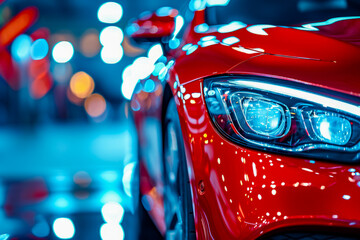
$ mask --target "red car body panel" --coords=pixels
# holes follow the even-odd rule
[[[360,167],[346,166],[318,161],[313,161],[274,154],[249,149],[230,142],[221,137],[213,126],[206,110],[203,98],[190,98],[184,103],[179,99],[179,110],[181,114],[183,135],[186,139],[187,155],[188,164],[192,170],[190,177],[193,189],[195,208],[200,239],[254,239],[266,232],[279,228],[297,225],[314,225],[360,227],[360,208],[358,204],[360,197],[359,185],[360,177],[352,171],[360,172]],[[193,92],[202,92],[202,83],[197,81],[186,85],[186,91]],[[205,193],[200,195],[197,190],[200,180],[205,183]]]
[[[220,33],[211,29],[204,33],[196,33],[193,29],[196,25],[202,23],[203,12],[197,12],[193,22],[184,37],[185,44],[197,45],[203,36],[215,36],[219,43],[204,47],[199,46],[192,54],[178,48],[169,54],[175,59],[174,66],[170,68],[167,83],[171,90],[178,108],[183,135],[192,191],[197,239],[255,239],[271,231],[292,226],[322,226],[343,227],[360,230],[360,167],[336,163],[297,158],[250,149],[226,140],[214,127],[207,111],[203,94],[203,78],[210,76],[224,74],[241,74],[273,77],[322,87],[358,96],[360,92],[359,71],[360,51],[357,45],[360,34],[359,20],[346,20],[319,27],[320,31],[312,32],[288,28],[275,27],[264,29],[267,35],[260,35],[249,32],[246,27],[230,33]],[[149,93],[144,91],[140,82],[131,102],[139,137],[141,162],[145,165],[141,169],[141,182],[149,186],[141,189],[143,194],[156,199],[154,208],[159,209],[163,208],[161,199],[163,194],[162,171],[161,159],[149,159],[149,152],[161,158],[162,144],[153,145],[155,131],[162,131],[161,126],[165,83],[152,76],[156,86],[154,92]],[[161,230],[165,232],[163,214],[150,213]],[[238,37],[241,41],[230,46],[221,43],[223,39],[232,36]],[[198,188],[200,182],[204,183],[205,191],[201,193]]]

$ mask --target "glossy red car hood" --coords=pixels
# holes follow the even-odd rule
[[[307,84],[318,85],[327,88],[355,95],[360,95],[360,86],[359,82],[360,70],[359,66],[360,62],[360,19],[350,19],[348,20],[337,21],[332,24],[325,24],[322,26],[315,26],[318,24],[306,24],[301,27],[303,30],[293,28],[275,27],[269,28],[262,30],[268,35],[260,35],[251,33],[242,38],[242,45],[246,48],[258,48],[263,49],[266,54],[253,59],[235,67],[229,71],[234,73],[239,72],[244,72],[251,74],[273,76],[302,82]]]
[[[319,23],[310,23],[297,27],[278,27],[270,25],[259,25],[247,26],[233,32],[221,33],[214,28],[204,33],[195,35],[191,42],[198,44],[199,48],[191,54],[185,54],[178,59],[176,69],[180,75],[185,76],[184,83],[191,79],[225,73],[242,74],[250,74],[282,78],[288,80],[298,81],[308,84],[315,85],[355,95],[360,97],[360,85],[359,81],[360,73],[360,20],[355,17],[350,17],[355,19],[338,18]],[[201,39],[207,36],[213,36],[221,43],[208,46],[201,46]],[[230,45],[223,44],[224,38],[235,37],[241,41]],[[190,73],[189,68],[195,71]]]
[[[359,53],[360,27],[360,19],[350,19],[337,21],[332,24],[327,24],[326,22],[305,24],[299,27],[277,27],[270,25],[253,25],[232,33],[240,39],[240,44],[244,47],[252,49],[254,48],[269,54],[274,54],[286,56],[293,56],[305,58],[310,58],[315,60],[332,61],[340,60]],[[316,26],[324,23],[327,25]]]

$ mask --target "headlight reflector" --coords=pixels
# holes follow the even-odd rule
[[[259,136],[269,138],[278,138],[284,135],[288,129],[286,128],[290,119],[289,113],[287,107],[282,104],[272,100],[264,98],[260,95],[256,95],[242,92],[236,92],[231,95],[231,102],[232,106],[235,110],[236,118],[242,129],[249,134],[253,133]]]
[[[318,138],[330,144],[343,145],[347,144],[350,139],[352,130],[350,121],[340,116],[326,112],[313,111],[311,114],[311,121],[313,125],[314,131]]]
[[[323,158],[331,160],[352,162],[360,159],[360,117],[359,98],[318,88],[276,79],[257,77],[230,76],[228,77],[218,77],[205,80],[204,93],[208,110],[216,127],[227,137],[234,141],[250,147],[263,149],[270,151],[304,156],[314,158]]]

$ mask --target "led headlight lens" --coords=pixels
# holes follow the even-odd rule
[[[235,116],[242,130],[249,134],[254,134],[259,137],[272,138],[278,138],[284,135],[288,130],[290,118],[289,112],[286,106],[280,103],[270,99],[265,98],[261,95],[248,93],[249,92],[235,92],[230,95],[230,100],[232,107],[235,111]]]
[[[230,76],[228,77],[219,77],[205,80],[204,94],[209,113],[219,131],[232,140],[246,146],[295,155],[299,155],[314,158],[323,158],[338,161],[345,161],[352,162],[360,159],[360,111],[358,98],[318,88],[285,82],[275,79],[252,77],[242,77]]]
[[[311,115],[311,120],[316,136],[323,141],[331,144],[340,145],[345,145],[349,142],[351,135],[352,130],[350,121],[345,118],[332,113],[324,112],[313,111]]]

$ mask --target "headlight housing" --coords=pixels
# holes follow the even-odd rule
[[[246,146],[263,150],[313,158],[317,158],[345,162],[357,162],[360,158],[360,117],[359,98],[320,88],[281,80],[262,77],[236,76],[222,76],[204,80],[204,94],[208,111],[214,124],[223,135],[233,141]]]

